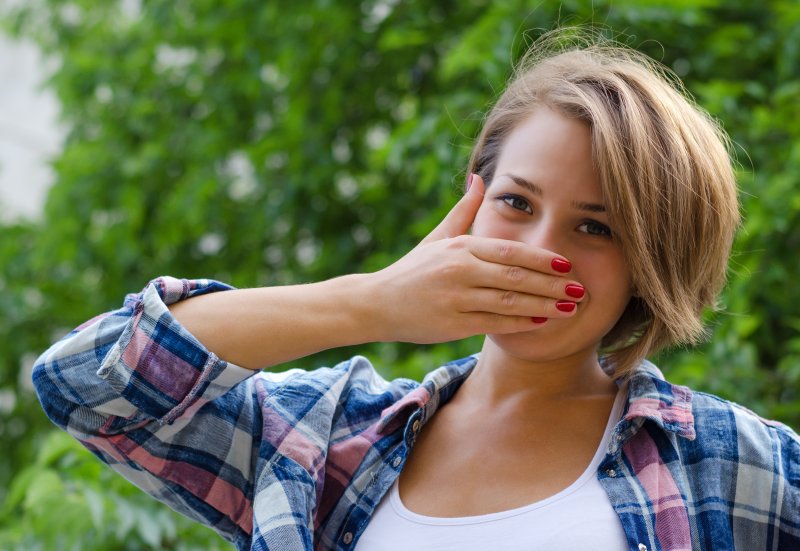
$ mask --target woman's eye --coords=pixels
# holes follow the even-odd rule
[[[532,214],[532,209],[528,202],[524,199],[518,196],[512,195],[501,196],[500,198],[504,203],[517,210],[523,211],[529,214]]]
[[[594,221],[588,221],[581,224],[578,228],[579,230],[591,235],[612,237],[611,229],[607,225]]]

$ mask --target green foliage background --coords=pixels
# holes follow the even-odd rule
[[[186,0],[96,1],[28,0],[3,9],[3,24],[10,33],[35,39],[45,52],[60,61],[48,84],[58,94],[69,131],[63,151],[53,162],[58,179],[48,196],[43,221],[5,223],[0,242],[0,413],[0,547],[4,549],[222,549],[228,546],[210,531],[188,522],[135,490],[48,422],[28,387],[31,359],[67,330],[98,313],[119,306],[125,293],[139,290],[154,276],[213,277],[241,287],[307,281],[382,267],[411,248],[444,215],[461,191],[466,160],[484,110],[502,87],[512,63],[541,31],[562,24],[596,23],[675,70],[701,105],[722,121],[735,142],[746,222],[738,238],[723,313],[712,318],[713,340],[696,350],[678,350],[657,358],[671,379],[744,403],[761,414],[800,427],[800,288],[797,284],[800,238],[800,4],[793,0],[560,1],[478,0],[332,2],[328,0]],[[418,377],[442,361],[475,351],[478,341],[474,340],[426,348],[387,344],[365,350],[388,375]],[[339,349],[297,363],[304,367],[335,363],[351,352]]]

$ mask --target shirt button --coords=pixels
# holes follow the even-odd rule
[[[353,536],[352,532],[348,532],[344,534],[343,539],[344,544],[348,545],[352,542],[353,538]]]
[[[647,547],[645,544],[640,543],[638,546],[638,550],[641,551],[647,551],[648,548]]]
[[[415,420],[412,426],[412,430],[414,433],[418,432],[418,431],[420,427],[420,422],[419,420]]]
[[[396,456],[392,462],[393,467],[398,467],[402,461],[402,459],[400,456]]]

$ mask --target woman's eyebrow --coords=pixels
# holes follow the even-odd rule
[[[606,209],[605,205],[597,203],[592,203],[572,201],[571,205],[575,208],[579,210],[591,212],[596,213],[605,213]]]
[[[501,175],[509,178],[516,184],[524,188],[534,195],[541,197],[543,194],[543,190],[539,185],[524,178],[510,173],[505,173]],[[572,201],[571,206],[578,210],[596,213],[605,213],[607,209],[604,204],[598,203],[583,202],[577,201]]]
[[[537,196],[542,196],[543,194],[542,188],[536,184],[527,180],[524,178],[510,173],[506,173],[501,175],[510,178],[513,182],[529,191],[531,193]]]

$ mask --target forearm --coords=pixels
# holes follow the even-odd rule
[[[368,275],[355,274],[311,284],[235,290],[198,296],[169,305],[169,309],[178,322],[200,341],[207,349],[226,361],[252,369],[265,368],[328,349],[379,340],[373,311],[374,301],[369,290],[371,286]]]

